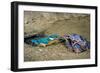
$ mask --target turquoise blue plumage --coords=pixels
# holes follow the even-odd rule
[[[31,40],[31,42],[37,45],[42,44],[40,43],[47,44],[51,41],[56,39],[60,36],[57,34],[53,34],[45,37],[34,39]]]

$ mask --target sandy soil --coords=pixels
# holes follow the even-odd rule
[[[63,45],[61,43],[52,45],[45,47],[41,47],[37,46],[37,47],[32,46],[25,43],[24,44],[24,61],[39,61],[54,60],[64,60],[79,59],[86,59],[90,58],[90,50],[88,50],[84,52],[77,54],[73,52],[71,52]],[[89,16],[84,16],[86,17],[80,17],[76,18],[74,17],[70,19],[60,20],[53,23],[54,25],[48,28],[45,32],[46,34],[50,34],[55,33],[62,35],[66,33],[69,34],[70,34],[74,33],[79,34],[83,36],[88,40],[90,40],[90,31],[89,33],[90,27],[90,21]]]
[[[71,52],[63,45],[62,44],[58,44],[46,47],[45,48],[43,47],[39,48],[41,47],[33,47],[29,45],[25,44],[25,55],[24,53],[25,57],[24,55],[25,61],[39,61],[54,60],[64,60],[79,59],[85,59],[90,58],[90,51],[89,50],[78,54]]]

